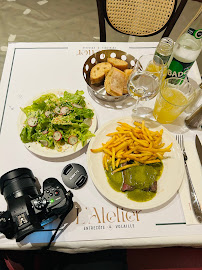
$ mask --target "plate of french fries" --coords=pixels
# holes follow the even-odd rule
[[[136,209],[143,210],[155,208],[161,206],[169,201],[178,191],[182,182],[184,173],[184,166],[182,153],[175,139],[168,130],[156,122],[138,117],[122,117],[124,118],[115,119],[107,123],[97,130],[89,145],[87,154],[88,168],[91,179],[99,192],[107,199],[116,205],[128,209]],[[106,174],[106,170],[108,170],[108,164],[111,164],[114,173],[125,170],[126,169],[137,164],[152,164],[158,162],[163,162],[163,170],[158,182],[158,188],[155,197],[149,201],[139,202],[129,199],[122,191],[118,192],[110,187]]]

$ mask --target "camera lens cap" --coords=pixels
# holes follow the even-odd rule
[[[66,186],[71,189],[78,189],[82,187],[86,182],[88,178],[88,177],[87,173],[85,169],[82,165],[74,163],[71,163],[64,167],[64,168],[61,175],[63,181]]]

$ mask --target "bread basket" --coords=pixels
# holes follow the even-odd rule
[[[85,63],[83,67],[83,76],[85,81],[86,81],[88,88],[89,91],[98,98],[105,101],[112,101],[117,102],[123,100],[128,97],[128,94],[127,94],[120,96],[111,96],[107,94],[105,89],[104,86],[104,81],[102,84],[98,85],[91,84],[90,79],[90,73],[92,68],[97,64],[103,62],[107,62],[107,58],[112,57],[112,58],[116,58],[124,60],[128,62],[128,68],[133,68],[135,64],[136,60],[135,57],[123,51],[119,50],[103,50],[95,53],[88,58]]]

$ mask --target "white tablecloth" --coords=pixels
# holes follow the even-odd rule
[[[157,43],[11,43],[8,48],[7,54],[0,87],[0,112],[1,120],[0,147],[1,151],[0,156],[1,163],[0,170],[0,175],[19,167],[29,167],[41,183],[47,178],[51,176],[62,182],[61,172],[65,165],[72,162],[82,164],[88,170],[86,155],[87,147],[72,156],[55,161],[35,156],[25,148],[20,140],[16,124],[20,110],[32,97],[51,89],[84,90],[84,95],[94,107],[98,123],[98,128],[108,121],[118,117],[131,116],[132,106],[106,103],[93,97],[88,91],[82,72],[84,63],[91,54],[99,50],[108,49],[117,49],[125,51],[137,58],[142,54],[149,53],[154,53]],[[192,225],[197,222],[189,215],[193,215],[192,211],[186,210],[189,203],[188,189],[183,190],[183,195],[188,198],[182,201],[178,192],[166,205],[151,211],[128,211],[118,208],[104,198],[96,189],[90,177],[87,183],[82,189],[73,190],[74,201],[77,206],[68,216],[62,230],[58,235],[51,249],[70,253],[81,252],[111,248],[177,246],[202,246],[202,224]],[[189,158],[188,163],[198,197],[202,203],[202,184],[199,179],[201,175],[201,167],[195,150],[194,139],[197,133],[202,141],[201,131],[195,130],[189,130],[184,124],[185,112],[171,125],[163,125],[174,135],[178,133],[185,133],[185,144]],[[20,243],[16,244],[15,240],[9,240],[0,234],[0,249],[37,249],[49,241],[52,234],[49,230],[45,232],[38,232],[28,236]],[[190,71],[189,76],[199,84],[201,80],[196,62]],[[3,196],[0,196],[0,211],[6,211],[6,203]],[[140,103],[146,106],[153,107],[155,99]],[[56,227],[57,220],[45,227],[51,229]],[[111,222],[109,217],[112,213],[115,218]],[[78,216],[78,207],[81,211]],[[193,170],[192,161],[195,165]]]

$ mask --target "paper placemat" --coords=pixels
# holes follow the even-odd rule
[[[115,107],[111,104],[106,104],[91,97],[87,89],[82,73],[82,67],[87,58],[95,51],[112,48],[127,51],[137,57],[144,53],[151,53],[155,51],[156,43],[107,43],[103,44],[83,43],[59,43],[33,44],[13,44],[9,47],[0,89],[1,139],[0,143],[1,151],[1,164],[0,171],[1,175],[9,170],[19,167],[29,167],[41,183],[48,177],[54,177],[61,181],[61,171],[69,162],[81,163],[87,170],[86,149],[73,156],[58,160],[51,160],[39,158],[31,153],[25,148],[20,140],[16,124],[20,109],[29,100],[40,93],[51,89],[84,90],[85,96],[91,103],[95,109],[98,120],[98,127],[115,118],[131,115],[132,107]],[[186,226],[186,222],[193,224],[188,218],[187,203],[185,196],[177,194],[166,204],[153,211],[126,211],[110,203],[98,192],[89,176],[87,184],[80,190],[73,191],[74,196],[75,208],[67,218],[63,227],[57,237],[56,242],[74,242],[94,240],[115,239],[146,238],[194,235],[202,235],[202,226]],[[26,237],[22,244],[49,242],[52,231],[38,232]],[[188,163],[190,168],[193,144],[189,147],[185,144],[189,158]],[[6,210],[6,204],[4,198],[0,195],[0,210]],[[57,221],[46,226],[47,230],[56,228]],[[194,133],[186,129],[187,138],[193,139]],[[154,99],[141,104],[153,107]],[[198,78],[197,68],[194,64],[192,73]],[[174,123],[168,130],[174,133],[177,128]],[[0,237],[0,245],[10,240]],[[183,183],[180,193],[188,191]],[[189,172],[195,175],[196,169]],[[194,164],[197,158],[193,156]],[[200,191],[200,185],[196,189]],[[199,177],[196,182],[200,183]]]

